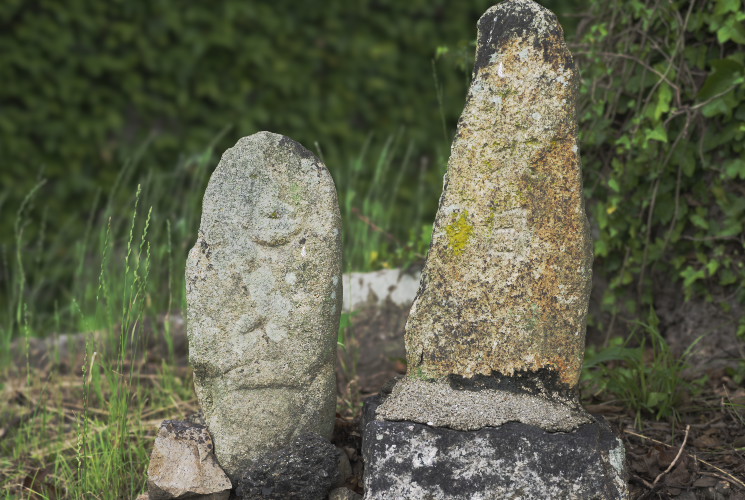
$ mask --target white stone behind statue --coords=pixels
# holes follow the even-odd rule
[[[247,463],[263,454],[286,445],[297,435],[311,431],[330,438],[335,417],[335,353],[341,303],[341,222],[335,186],[324,164],[296,141],[274,133],[262,132],[244,138],[225,152],[207,187],[197,242],[189,254],[186,270],[187,292],[187,333],[197,395],[215,444],[216,457],[234,483]]]

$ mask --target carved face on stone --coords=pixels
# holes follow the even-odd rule
[[[306,409],[309,389],[319,395],[335,382],[333,373],[341,294],[340,220],[333,182],[325,168],[312,154],[293,141],[275,134],[261,133],[244,139],[225,153],[207,188],[198,240],[189,255],[187,267],[188,331],[191,363],[194,369],[196,389],[211,430],[214,426],[230,428],[260,425],[256,420],[272,420],[267,414],[292,414],[300,421],[309,413],[316,419],[319,409]],[[216,449],[222,465],[220,438],[216,436]],[[294,427],[281,431],[290,439]],[[325,413],[329,397],[324,395]]]

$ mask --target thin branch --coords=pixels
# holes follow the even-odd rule
[[[745,490],[745,482],[738,479],[729,473],[717,467],[712,464],[689,453],[686,453],[687,456],[709,467],[726,476],[728,481],[739,486]],[[672,448],[673,446],[627,429],[624,429],[623,433],[629,434],[644,440],[650,441],[657,444]]]
[[[663,74],[654,68],[650,66],[642,60],[636,57],[627,54],[623,54],[610,52],[593,52],[593,54],[597,54],[631,60],[637,63],[642,66],[649,71],[655,74],[659,77],[679,93],[680,91],[679,86],[673,83]],[[581,51],[576,54],[589,55],[592,53],[589,51]]]
[[[663,476],[670,472],[674,467],[677,463],[682,454],[688,439],[690,429],[690,425],[686,425],[686,427],[684,439],[674,459],[670,464],[667,469],[659,474],[655,479],[652,484],[653,486],[657,484]]]
[[[353,207],[352,210],[356,217],[371,228],[373,231],[378,232],[385,236],[389,241],[396,244],[400,246],[399,242],[393,234],[386,231],[378,226],[368,217],[362,214],[360,210],[356,207]]]

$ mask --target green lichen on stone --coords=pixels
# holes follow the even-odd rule
[[[517,94],[517,91],[513,89],[508,87],[504,87],[496,91],[497,95],[503,99],[508,97],[511,95]]]
[[[301,201],[302,197],[301,192],[301,188],[299,184],[295,182],[293,182],[290,186],[290,191],[292,199],[295,203],[297,203]]]
[[[473,225],[468,220],[468,211],[464,210],[454,222],[444,228],[448,237],[449,245],[455,256],[462,254],[474,230]]]
[[[532,303],[530,308],[530,312],[525,316],[525,325],[527,329],[531,331],[535,329],[539,322],[541,317],[541,309],[540,304]]]

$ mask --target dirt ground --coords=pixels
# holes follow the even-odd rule
[[[630,490],[634,499],[745,499],[745,390],[729,377],[724,367],[709,369],[706,389],[680,409],[680,421],[657,421],[649,415],[642,415],[641,425],[635,425],[635,414],[613,400],[585,399],[585,405],[590,412],[605,417],[622,438],[626,447]],[[383,308],[377,311],[358,314],[353,321],[355,341],[339,351],[339,410],[333,441],[347,453],[355,473],[346,485],[361,494],[364,466],[361,457],[361,436],[359,421],[362,400],[379,392],[384,382],[404,371],[401,333],[407,312]],[[31,341],[31,363],[48,381],[57,380],[61,386],[69,386],[79,379],[80,360],[75,359],[85,341],[83,336],[65,336],[64,348],[59,349],[59,335],[53,356],[50,350],[53,341]],[[0,438],[14,431],[26,418],[38,395],[24,389],[25,372],[19,370],[17,379],[5,379],[0,404]],[[189,377],[183,321],[177,317],[171,319],[178,370],[185,377]],[[143,378],[155,377],[166,348],[157,339],[147,342],[149,355],[140,368]],[[171,410],[152,415],[153,435],[161,419],[181,418],[185,413],[197,410],[196,401],[182,401]],[[80,402],[75,400],[75,391],[71,390],[69,400],[62,403],[71,417],[79,409]],[[153,333],[162,329],[162,321],[149,326]],[[43,481],[43,470],[37,470],[36,481]],[[73,433],[75,425],[66,425]]]
[[[728,377],[724,376],[710,384],[710,397],[690,401],[690,409],[685,409],[680,423],[657,421],[651,418],[644,418],[639,429],[635,426],[635,415],[612,401],[597,400],[586,406],[592,414],[601,415],[609,421],[625,444],[631,499],[704,499],[715,500],[732,499],[745,500],[745,400],[745,389],[735,387]],[[364,468],[360,455],[361,433],[359,426],[359,414],[338,415],[334,438],[334,443],[346,449],[355,473],[347,486],[362,494],[362,475]]]

